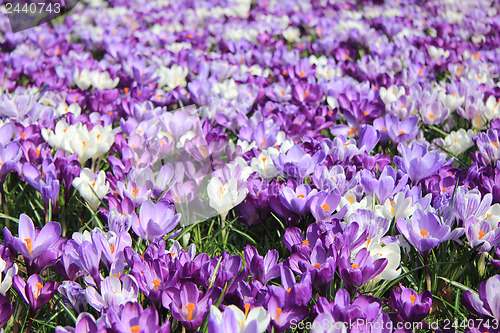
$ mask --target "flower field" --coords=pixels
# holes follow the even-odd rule
[[[437,1],[401,0],[187,0],[81,0],[71,11],[37,27],[15,32],[4,5],[0,19],[0,315],[2,332],[226,332],[374,332],[500,332],[500,82],[500,3],[492,0]]]

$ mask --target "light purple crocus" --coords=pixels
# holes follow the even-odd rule
[[[205,295],[198,288],[193,282],[185,282],[180,289],[172,288],[172,301],[170,304],[170,308],[173,318],[179,321],[188,329],[193,330],[199,327],[202,323],[212,304],[215,303],[221,294],[222,290],[216,287],[208,290]]]
[[[341,199],[340,192],[336,189],[330,191],[326,192],[323,191],[318,193],[311,201],[310,205],[310,209],[312,214],[315,218],[317,223],[321,221],[327,222],[331,221],[336,218],[338,219],[342,219],[347,211],[347,206],[345,206],[337,213],[335,213],[337,207]]]
[[[338,260],[338,264],[341,278],[346,286],[346,289],[351,292],[358,288],[381,273],[386,267],[388,262],[386,258],[374,260],[369,251],[365,248],[358,251],[353,261],[351,261],[351,257],[347,247],[341,249],[341,254]]]
[[[19,237],[14,237],[8,229],[4,226],[4,235],[6,242],[11,244],[13,248],[23,256],[28,265],[35,259],[41,255],[53,244],[59,239],[61,232],[61,227],[59,223],[55,222],[49,222],[39,231],[35,229],[33,222],[30,217],[25,214],[20,214],[18,232]]]
[[[119,332],[132,332],[137,333],[158,332],[159,327],[158,324],[159,319],[157,310],[152,306],[145,309],[144,310],[139,302],[127,302],[121,311],[109,311],[109,319],[115,329]]]
[[[463,293],[462,298],[466,308],[483,318],[489,318],[489,317],[500,320],[500,303],[498,298],[500,287],[500,275],[496,275],[483,282],[479,285],[478,295],[468,290]]]
[[[156,238],[164,236],[175,228],[179,222],[180,218],[180,214],[175,214],[175,208],[166,202],[162,201],[155,204],[147,199],[141,206],[138,219],[133,218],[132,224],[132,228],[137,235],[145,240],[152,241]]]
[[[104,308],[115,308],[130,301],[136,301],[138,296],[138,285],[134,277],[129,275],[122,275],[120,279],[113,276],[106,277],[100,284],[100,295],[94,287],[90,286],[86,288],[86,298],[89,305],[90,305],[99,311]]]
[[[459,186],[455,192],[453,207],[455,213],[458,219],[458,223],[463,226],[468,219],[472,217],[478,218],[486,213],[490,207],[493,199],[491,193],[486,193],[483,197],[478,189],[469,190],[464,186]]]
[[[376,119],[373,123],[375,128],[380,131],[381,135],[381,141],[386,142],[390,139],[396,144],[410,141],[416,138],[418,131],[418,117],[414,116],[410,116],[403,121],[399,121],[398,117],[391,115],[387,114],[385,118],[380,118]]]
[[[398,151],[401,153],[401,157],[397,156],[394,156],[394,164],[406,174],[407,174],[414,184],[418,183],[419,181],[435,174],[441,168],[452,163],[453,159],[446,161],[446,155],[435,150],[433,151],[428,151],[424,145],[413,144],[409,146],[402,144],[398,145]]]
[[[371,195],[374,193],[382,206],[388,198],[397,193],[401,191],[406,185],[408,181],[408,175],[404,175],[402,178],[398,180],[396,172],[391,166],[386,166],[383,170],[379,178],[380,179],[376,179],[370,171],[366,170],[361,170],[359,174],[360,176],[360,182],[364,190],[367,195]]]
[[[431,291],[426,290],[419,294],[414,290],[410,288],[406,288],[401,285],[397,289],[393,289],[391,293],[390,306],[399,313],[397,317],[398,321],[409,322],[420,322],[429,314],[432,304],[433,299]]]
[[[500,228],[493,228],[489,222],[484,220],[480,220],[474,217],[470,217],[467,221],[465,225],[465,234],[470,244],[471,248],[475,248],[479,245],[482,245],[475,249],[479,252],[488,252],[493,246],[497,245],[500,241]]]
[[[282,191],[279,198],[284,207],[290,211],[295,213],[303,218],[309,211],[310,205],[313,199],[317,192],[317,189],[311,189],[307,184],[302,184],[298,185],[295,191],[288,187],[283,187]]]
[[[271,157],[278,171],[285,175],[296,179],[301,182],[304,178],[312,173],[317,165],[323,161],[326,155],[324,151],[318,151],[312,156],[306,153],[302,147],[296,144],[285,153],[280,153],[278,157],[272,155]]]
[[[425,257],[432,248],[436,247],[441,243],[450,239],[454,239],[458,236],[463,234],[463,228],[457,228],[451,232],[451,226],[442,223],[437,215],[431,212],[426,213],[417,208],[410,220],[399,218],[396,223],[398,230],[408,241],[412,245]]]
[[[49,281],[44,284],[42,278],[36,274],[32,274],[26,282],[21,277],[17,275],[13,277],[13,285],[15,289],[22,297],[25,301],[30,307],[30,315],[33,316],[46,304],[47,304],[56,292],[58,286],[57,282]]]
[[[55,333],[96,333],[100,332],[99,327],[94,318],[91,314],[84,312],[79,314],[76,320],[76,324],[74,328],[68,326],[64,327],[60,326],[56,327]],[[103,318],[105,317],[100,317]]]

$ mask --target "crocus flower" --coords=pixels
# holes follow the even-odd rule
[[[347,247],[343,247],[341,255],[338,259],[338,264],[340,272],[340,275],[345,284],[347,289],[352,291],[356,288],[361,286],[381,273],[387,265],[387,259],[385,258],[374,260],[369,251],[365,248],[358,251],[353,261],[351,259]]]
[[[63,300],[69,305],[78,313],[82,313],[85,309],[87,305],[85,294],[85,290],[81,286],[81,285],[73,281],[64,281],[60,286],[59,284],[58,290],[63,296]]]
[[[88,202],[90,206],[94,211],[98,208],[100,204],[100,200],[108,193],[109,189],[109,184],[106,180],[105,172],[101,170],[96,178],[90,169],[86,168],[81,171],[80,176],[74,179],[72,183],[74,187],[78,190],[81,196]]]
[[[465,186],[459,186],[455,192],[453,208],[458,219],[460,225],[464,225],[467,220],[472,217],[478,218],[485,214],[487,210],[491,207],[492,199],[492,193],[487,193],[482,197],[481,192],[477,189],[468,190]]]
[[[12,278],[16,275],[18,271],[18,267],[17,264],[13,264],[10,268],[6,269],[7,265],[6,261],[4,261],[0,256],[0,294],[5,295],[6,295],[12,284]],[[3,274],[3,279],[2,277]]]
[[[14,170],[15,170],[17,162],[19,161],[22,155],[21,146],[18,142],[12,142],[4,146],[4,145],[0,144],[0,183],[4,183],[8,174]]]
[[[30,315],[33,316],[46,304],[47,304],[56,292],[58,286],[57,282],[49,281],[44,284],[42,278],[38,275],[35,274],[30,276],[26,282],[20,277],[16,275],[13,279],[13,285],[15,289],[22,297],[25,301],[30,307]]]
[[[270,316],[263,307],[254,307],[251,309],[251,303],[246,303],[244,307],[246,312],[244,312],[234,305],[228,305],[222,313],[216,306],[212,305],[210,308],[210,312],[208,324],[208,329],[210,333],[240,333],[249,332],[262,333],[266,331],[270,321]]]
[[[279,264],[277,263],[279,258],[277,251],[273,249],[266,254],[264,258],[258,254],[257,250],[254,246],[247,245],[244,252],[247,265],[250,267],[250,271],[254,279],[259,281],[265,285],[269,281],[279,276],[281,263]]]
[[[14,249],[20,253],[25,259],[28,265],[35,259],[41,255],[53,244],[59,239],[61,232],[61,227],[59,223],[55,222],[49,222],[39,231],[35,229],[33,222],[30,217],[24,214],[20,214],[18,232],[19,237],[13,237],[10,231],[4,226],[4,235],[7,243],[10,243]]]
[[[13,313],[13,308],[9,298],[8,298],[2,294],[0,294],[0,328],[4,326],[9,320],[11,317]]]
[[[100,311],[101,309],[110,307],[115,308],[130,301],[136,301],[138,296],[138,287],[137,282],[133,276],[127,275],[123,275],[120,279],[113,276],[106,277],[100,284],[100,295],[94,287],[90,286],[86,288],[86,298],[89,305]]]
[[[91,314],[85,312],[81,312],[77,318],[75,328],[58,326],[55,330],[56,333],[99,333],[99,327],[94,318]]]
[[[271,319],[271,323],[275,331],[282,332],[289,328],[293,322],[297,323],[303,320],[309,313],[309,309],[305,306],[296,306],[290,303],[286,303],[284,299],[274,295],[269,298],[267,306],[268,313],[270,314]]]
[[[398,289],[392,289],[390,303],[392,308],[398,312],[398,321],[413,322],[420,322],[429,314],[432,304],[433,297],[430,291],[426,290],[419,294],[410,288],[405,288],[404,286],[400,285]]]
[[[158,313],[155,308],[151,306],[144,310],[139,302],[127,302],[120,312],[110,311],[110,321],[115,329],[119,332],[135,332],[139,333],[154,332],[158,332],[158,322],[159,320]]]
[[[311,189],[307,184],[298,185],[295,191],[288,187],[283,187],[280,197],[281,202],[289,211],[293,212],[302,217],[306,215],[310,208],[311,203],[313,199],[317,192],[317,189]]]
[[[347,209],[345,206],[339,213],[335,214],[336,209],[339,204],[341,199],[340,193],[337,189],[327,192],[320,192],[311,200],[310,209],[312,214],[315,218],[316,222],[325,221],[330,221],[335,218],[342,219]]]
[[[500,150],[498,147],[500,141],[497,129],[490,129],[485,133],[481,132],[474,138],[476,144],[479,149],[479,153],[485,158],[487,162],[493,164],[500,159]]]
[[[180,214],[175,214],[175,208],[167,203],[168,202],[161,201],[155,204],[147,199],[141,206],[138,218],[133,218],[132,223],[132,228],[137,235],[142,238],[151,241],[158,237],[161,237],[172,231],[177,225],[180,219]]]
[[[498,226],[494,227],[487,221],[478,219],[474,217],[470,217],[467,221],[465,225],[465,234],[470,244],[471,248],[475,248],[481,244],[476,250],[479,252],[488,252],[493,246],[497,245],[500,241],[500,229]]]
[[[224,185],[218,177],[213,177],[210,181],[207,187],[207,192],[209,199],[209,205],[213,208],[225,219],[225,217],[229,211],[231,209],[241,203],[245,198],[248,192],[248,188],[241,188],[241,186],[238,186],[238,181],[235,179],[229,179]]]
[[[394,156],[394,162],[398,168],[399,168],[406,174],[407,174],[414,184],[418,183],[421,180],[433,175],[442,167],[451,163],[453,160],[446,161],[446,155],[437,151],[428,151],[426,147],[421,145],[415,144],[408,146],[401,144],[398,147],[399,152],[401,153],[401,157],[397,156]]]
[[[478,290],[478,295],[468,290],[463,293],[462,298],[466,308],[480,316],[482,318],[492,318],[500,320],[500,307],[498,301],[498,291],[500,287],[500,275],[496,275],[481,283]]]
[[[411,116],[400,122],[398,118],[399,117],[387,114],[385,118],[379,118],[375,120],[373,124],[376,129],[380,131],[382,141],[392,140],[396,144],[403,142],[407,142],[415,139],[418,133],[418,117],[414,116]]]
[[[417,209],[409,221],[400,217],[396,223],[398,230],[408,241],[412,245],[425,257],[432,248],[436,247],[443,242],[455,238],[459,233],[463,234],[463,229],[459,228],[452,231],[450,226],[442,223],[437,215],[431,212],[425,214],[422,210]]]
[[[401,179],[397,179],[396,171],[390,166],[386,166],[383,170],[378,180],[367,170],[362,170],[359,175],[360,175],[360,182],[368,196],[374,193],[378,200],[382,206],[388,198],[397,193],[401,191],[406,185],[408,181],[408,176],[404,175]]]
[[[195,329],[200,326],[209,310],[209,308],[219,297],[222,291],[220,288],[215,288],[209,289],[205,295],[198,288],[193,282],[185,282],[180,289],[173,288],[172,293],[172,301],[170,305],[170,309],[173,317],[184,325],[188,329]]]
[[[301,146],[295,145],[285,153],[280,153],[278,157],[271,155],[271,157],[277,170],[286,176],[295,178],[299,181],[303,181],[304,178],[312,173],[315,167],[323,161],[325,157],[325,151],[317,151],[313,156],[307,154]]]

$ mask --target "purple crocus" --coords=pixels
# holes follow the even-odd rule
[[[478,294],[476,294],[468,290],[463,293],[462,297],[465,307],[482,318],[492,318],[500,320],[500,301],[499,303],[498,298],[500,287],[500,275],[496,275],[483,282],[479,285]]]
[[[318,193],[311,201],[310,208],[312,214],[315,218],[317,222],[323,221],[328,222],[336,218],[341,219],[343,218],[347,210],[347,205],[337,213],[335,213],[336,209],[339,204],[341,199],[340,192],[336,189],[327,192],[322,191]]]
[[[280,264],[277,263],[279,258],[278,252],[274,249],[269,251],[264,257],[260,256],[256,248],[250,245],[247,245],[244,252],[245,256],[245,260],[247,264],[254,279],[260,281],[264,286],[271,280],[279,276],[280,274]]]
[[[433,299],[431,291],[426,290],[419,294],[411,288],[405,288],[404,286],[400,285],[398,289],[392,289],[390,303],[392,308],[398,312],[397,317],[398,321],[411,322],[420,322],[429,314],[432,304]]]
[[[8,229],[4,226],[4,236],[7,243],[11,244],[13,248],[23,256],[29,266],[32,262],[32,261],[41,255],[53,244],[59,239],[61,232],[61,227],[59,223],[55,222],[48,222],[41,230],[35,229],[33,222],[30,217],[25,214],[20,214],[18,232],[19,237],[14,237]]]
[[[382,206],[388,198],[397,193],[401,191],[406,185],[408,181],[408,176],[404,175],[398,182],[396,171],[390,166],[386,166],[383,170],[378,180],[374,177],[372,173],[366,170],[362,170],[359,175],[361,180],[360,182],[364,190],[367,195],[371,195],[374,193]]]
[[[388,262],[386,258],[374,260],[369,251],[365,248],[358,251],[353,261],[351,261],[350,254],[347,247],[342,247],[341,254],[338,260],[338,264],[340,272],[340,275],[346,286],[346,289],[352,292],[356,288],[358,288],[381,273],[386,267]]]
[[[13,313],[13,308],[9,298],[0,293],[0,328],[2,327],[8,322],[11,317]]]
[[[86,298],[89,305],[100,311],[102,308],[116,308],[130,301],[136,301],[138,296],[138,284],[134,277],[129,275],[122,275],[121,278],[110,276],[105,278],[100,285],[100,295],[94,287],[90,286],[86,288]]]
[[[157,332],[159,328],[158,323],[159,320],[158,313],[152,305],[146,309],[142,308],[141,304],[134,302],[127,302],[120,312],[114,311],[109,311],[110,322],[111,322],[114,329],[118,332],[132,332],[136,333]]]
[[[81,286],[81,285],[73,281],[63,281],[61,285],[59,285],[58,290],[63,296],[63,301],[67,304],[71,306],[77,313],[82,313],[85,309],[87,305],[85,294],[85,290]]]
[[[397,116],[387,114],[385,118],[380,118],[376,119],[373,123],[375,128],[380,131],[381,135],[381,141],[386,142],[390,139],[396,144],[410,141],[416,138],[418,133],[418,117],[414,116],[411,116],[400,122]]]
[[[76,320],[75,328],[69,327],[64,327],[58,326],[55,330],[56,333],[96,333],[101,332],[99,325],[91,314],[84,312],[79,314]]]
[[[132,228],[138,236],[149,241],[152,241],[156,238],[161,237],[173,230],[179,222],[180,218],[180,214],[175,214],[175,208],[166,202],[162,201],[155,204],[147,199],[141,206],[138,219],[133,217],[132,224]]]
[[[30,307],[30,316],[34,316],[45,304],[47,304],[56,292],[58,286],[57,282],[49,281],[44,284],[42,278],[36,274],[32,274],[26,282],[19,276],[17,275],[13,277],[13,285],[15,289],[22,297],[25,301]]]
[[[285,153],[280,153],[278,157],[272,155],[271,157],[277,170],[286,176],[295,178],[299,181],[303,181],[304,178],[312,173],[317,165],[323,161],[326,155],[324,151],[318,151],[312,156],[306,153],[302,147],[296,144]]]
[[[500,228],[493,228],[489,222],[484,220],[480,220],[474,217],[470,217],[467,221],[465,225],[465,234],[470,244],[471,248],[475,248],[480,245],[476,250],[479,252],[488,252],[493,246],[497,245],[500,241]]]
[[[486,133],[480,132],[475,138],[475,142],[478,148],[479,148],[479,152],[484,158],[488,163],[495,164],[500,158],[499,137],[499,133],[498,129],[489,129]]]
[[[209,289],[204,295],[193,282],[185,282],[180,289],[175,288],[171,288],[172,300],[170,304],[170,308],[173,318],[179,321],[188,329],[192,330],[198,328],[202,323],[212,304],[215,303],[221,294],[222,290],[216,287]]]
[[[308,316],[309,312],[308,308],[305,306],[298,306],[288,303],[286,303],[284,298],[282,298],[277,295],[272,295],[269,299],[267,306],[267,310],[271,317],[271,324],[274,328],[274,331],[281,332],[285,331],[294,322],[298,323],[304,319]]]
[[[401,157],[397,156],[394,156],[394,164],[406,174],[407,174],[414,184],[418,183],[419,181],[435,174],[441,168],[452,163],[453,159],[446,161],[446,155],[435,150],[433,151],[428,151],[424,145],[413,144],[409,146],[402,144],[398,145],[398,151],[401,153]]]
[[[309,211],[311,203],[318,190],[314,189],[311,189],[307,184],[298,185],[295,191],[288,187],[283,187],[280,197],[281,202],[285,208],[294,213],[302,217],[304,217]]]
[[[17,142],[12,142],[4,146],[4,145],[0,144],[0,183],[4,183],[8,174],[16,168],[16,164],[20,159],[22,154],[21,145]]]
[[[443,224],[435,213],[430,212],[426,213],[419,209],[417,209],[409,221],[400,217],[396,223],[398,230],[408,241],[412,245],[425,257],[432,248],[436,247],[443,242],[458,237],[463,234],[463,228],[456,228],[452,233],[450,225]]]

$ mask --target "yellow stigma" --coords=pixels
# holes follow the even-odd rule
[[[186,308],[188,312],[187,319],[189,321],[191,321],[193,316],[193,312],[195,309],[195,305],[192,303],[188,303],[188,305],[184,307]]]
[[[24,241],[26,244],[26,246],[31,256],[32,252],[32,240],[28,238],[26,239],[24,239]]]
[[[421,229],[420,233],[423,238],[428,238],[428,231],[424,229]]]
[[[416,305],[415,304],[415,300],[418,298],[414,295],[410,295],[409,297],[412,302],[412,306]]]

